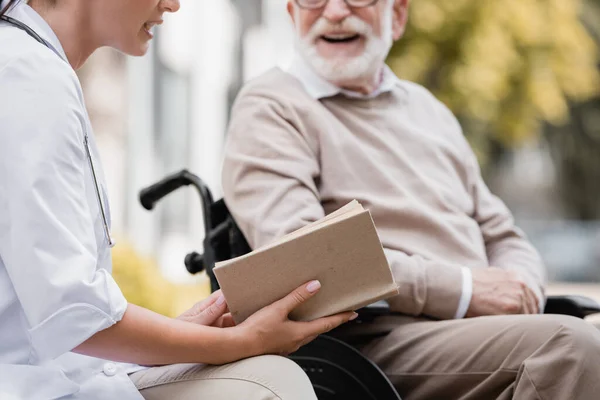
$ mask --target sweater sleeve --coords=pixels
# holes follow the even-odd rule
[[[273,101],[258,96],[242,95],[234,107],[229,128],[223,166],[222,181],[225,200],[228,207],[252,248],[260,247],[275,239],[324,217],[325,213],[321,205],[316,181],[320,171],[318,160],[308,138],[302,134],[293,121],[283,115],[282,107]]]
[[[540,256],[524,234],[515,224],[513,216],[502,200],[492,194],[482,178],[476,157],[469,147],[467,156],[470,163],[470,189],[473,200],[474,208],[473,218],[478,222],[483,237],[490,266],[517,272],[525,282],[535,293],[538,298],[539,312],[543,311],[545,299],[546,271]]]
[[[242,92],[233,109],[224,158],[222,180],[225,201],[252,248],[262,246],[281,236],[300,228],[323,217],[325,213],[322,206],[317,183],[320,175],[319,151],[316,139],[307,133],[317,128],[307,126],[306,119],[299,117],[301,110],[290,110],[273,100]],[[401,294],[388,300],[394,311],[412,315],[425,314],[438,319],[451,319],[456,316],[462,292],[463,275],[461,266],[430,261],[418,255],[409,255],[401,251],[386,249],[386,254]]]
[[[501,199],[491,193],[482,176],[481,171],[476,155],[465,137],[459,122],[449,109],[436,99],[441,118],[445,123],[454,127],[452,131],[456,135],[453,139],[458,148],[463,160],[465,171],[465,186],[472,201],[473,207],[470,217],[478,223],[484,243],[489,266],[517,272],[524,281],[535,293],[538,298],[539,312],[543,312],[545,301],[546,272],[545,267],[539,254],[529,241],[523,231],[516,226],[513,215]]]
[[[457,138],[458,145],[464,160],[466,175],[466,188],[472,200],[473,208],[471,217],[478,223],[484,242],[489,266],[496,267],[516,272],[535,293],[538,299],[539,312],[543,312],[545,301],[546,271],[541,258],[539,254],[529,241],[524,233],[516,225],[512,214],[501,199],[491,193],[482,176],[479,164],[476,156],[463,134],[459,123],[449,110],[440,103],[448,123],[456,126]]]

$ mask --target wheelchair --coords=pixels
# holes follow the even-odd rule
[[[305,371],[312,383],[319,400],[359,399],[364,400],[399,400],[400,396],[384,373],[374,364],[348,343],[327,334],[319,337],[289,357]],[[192,252],[185,257],[184,263],[189,273],[194,274],[205,271],[209,277],[212,291],[218,290],[219,286],[213,273],[214,263],[247,254],[251,249],[236,224],[223,200],[215,201],[210,190],[199,177],[183,169],[140,191],[139,199],[142,206],[148,210],[152,210],[158,201],[179,188],[192,185],[197,191],[201,201],[205,233],[203,244],[203,254]],[[600,304],[589,298],[581,296],[549,296],[544,310],[545,314],[562,314],[582,318],[595,313],[600,313]],[[379,302],[356,311],[360,316],[350,324],[366,324],[379,316],[387,315],[391,313],[386,302]]]

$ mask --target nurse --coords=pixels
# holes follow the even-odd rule
[[[289,312],[315,294],[321,286],[317,281],[308,283],[280,301],[260,311],[239,326],[232,326],[225,299],[217,292],[175,320],[127,303],[111,275],[109,208],[102,170],[76,71],[98,47],[110,46],[130,55],[143,55],[147,51],[154,27],[162,22],[162,14],[179,10],[179,0],[32,0],[28,3],[16,0],[3,0],[0,5],[2,16],[0,22],[0,399],[124,399],[315,399],[309,380],[298,367],[286,358],[264,354],[286,355],[321,334],[353,318],[355,313],[346,313],[302,324],[288,320]]]

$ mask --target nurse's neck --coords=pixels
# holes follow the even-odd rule
[[[70,64],[75,70],[81,67],[96,49],[102,46],[94,38],[92,33],[91,24],[88,17],[90,15],[88,1],[74,0],[62,0],[57,2],[53,2],[48,0],[30,0],[28,4],[47,22],[59,40]]]

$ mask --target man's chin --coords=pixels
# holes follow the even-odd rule
[[[318,56],[314,56],[308,60],[311,65],[320,76],[329,81],[337,84],[341,83],[352,82],[366,78],[371,74],[372,65],[362,57],[340,57],[332,59],[330,58],[326,59]]]

